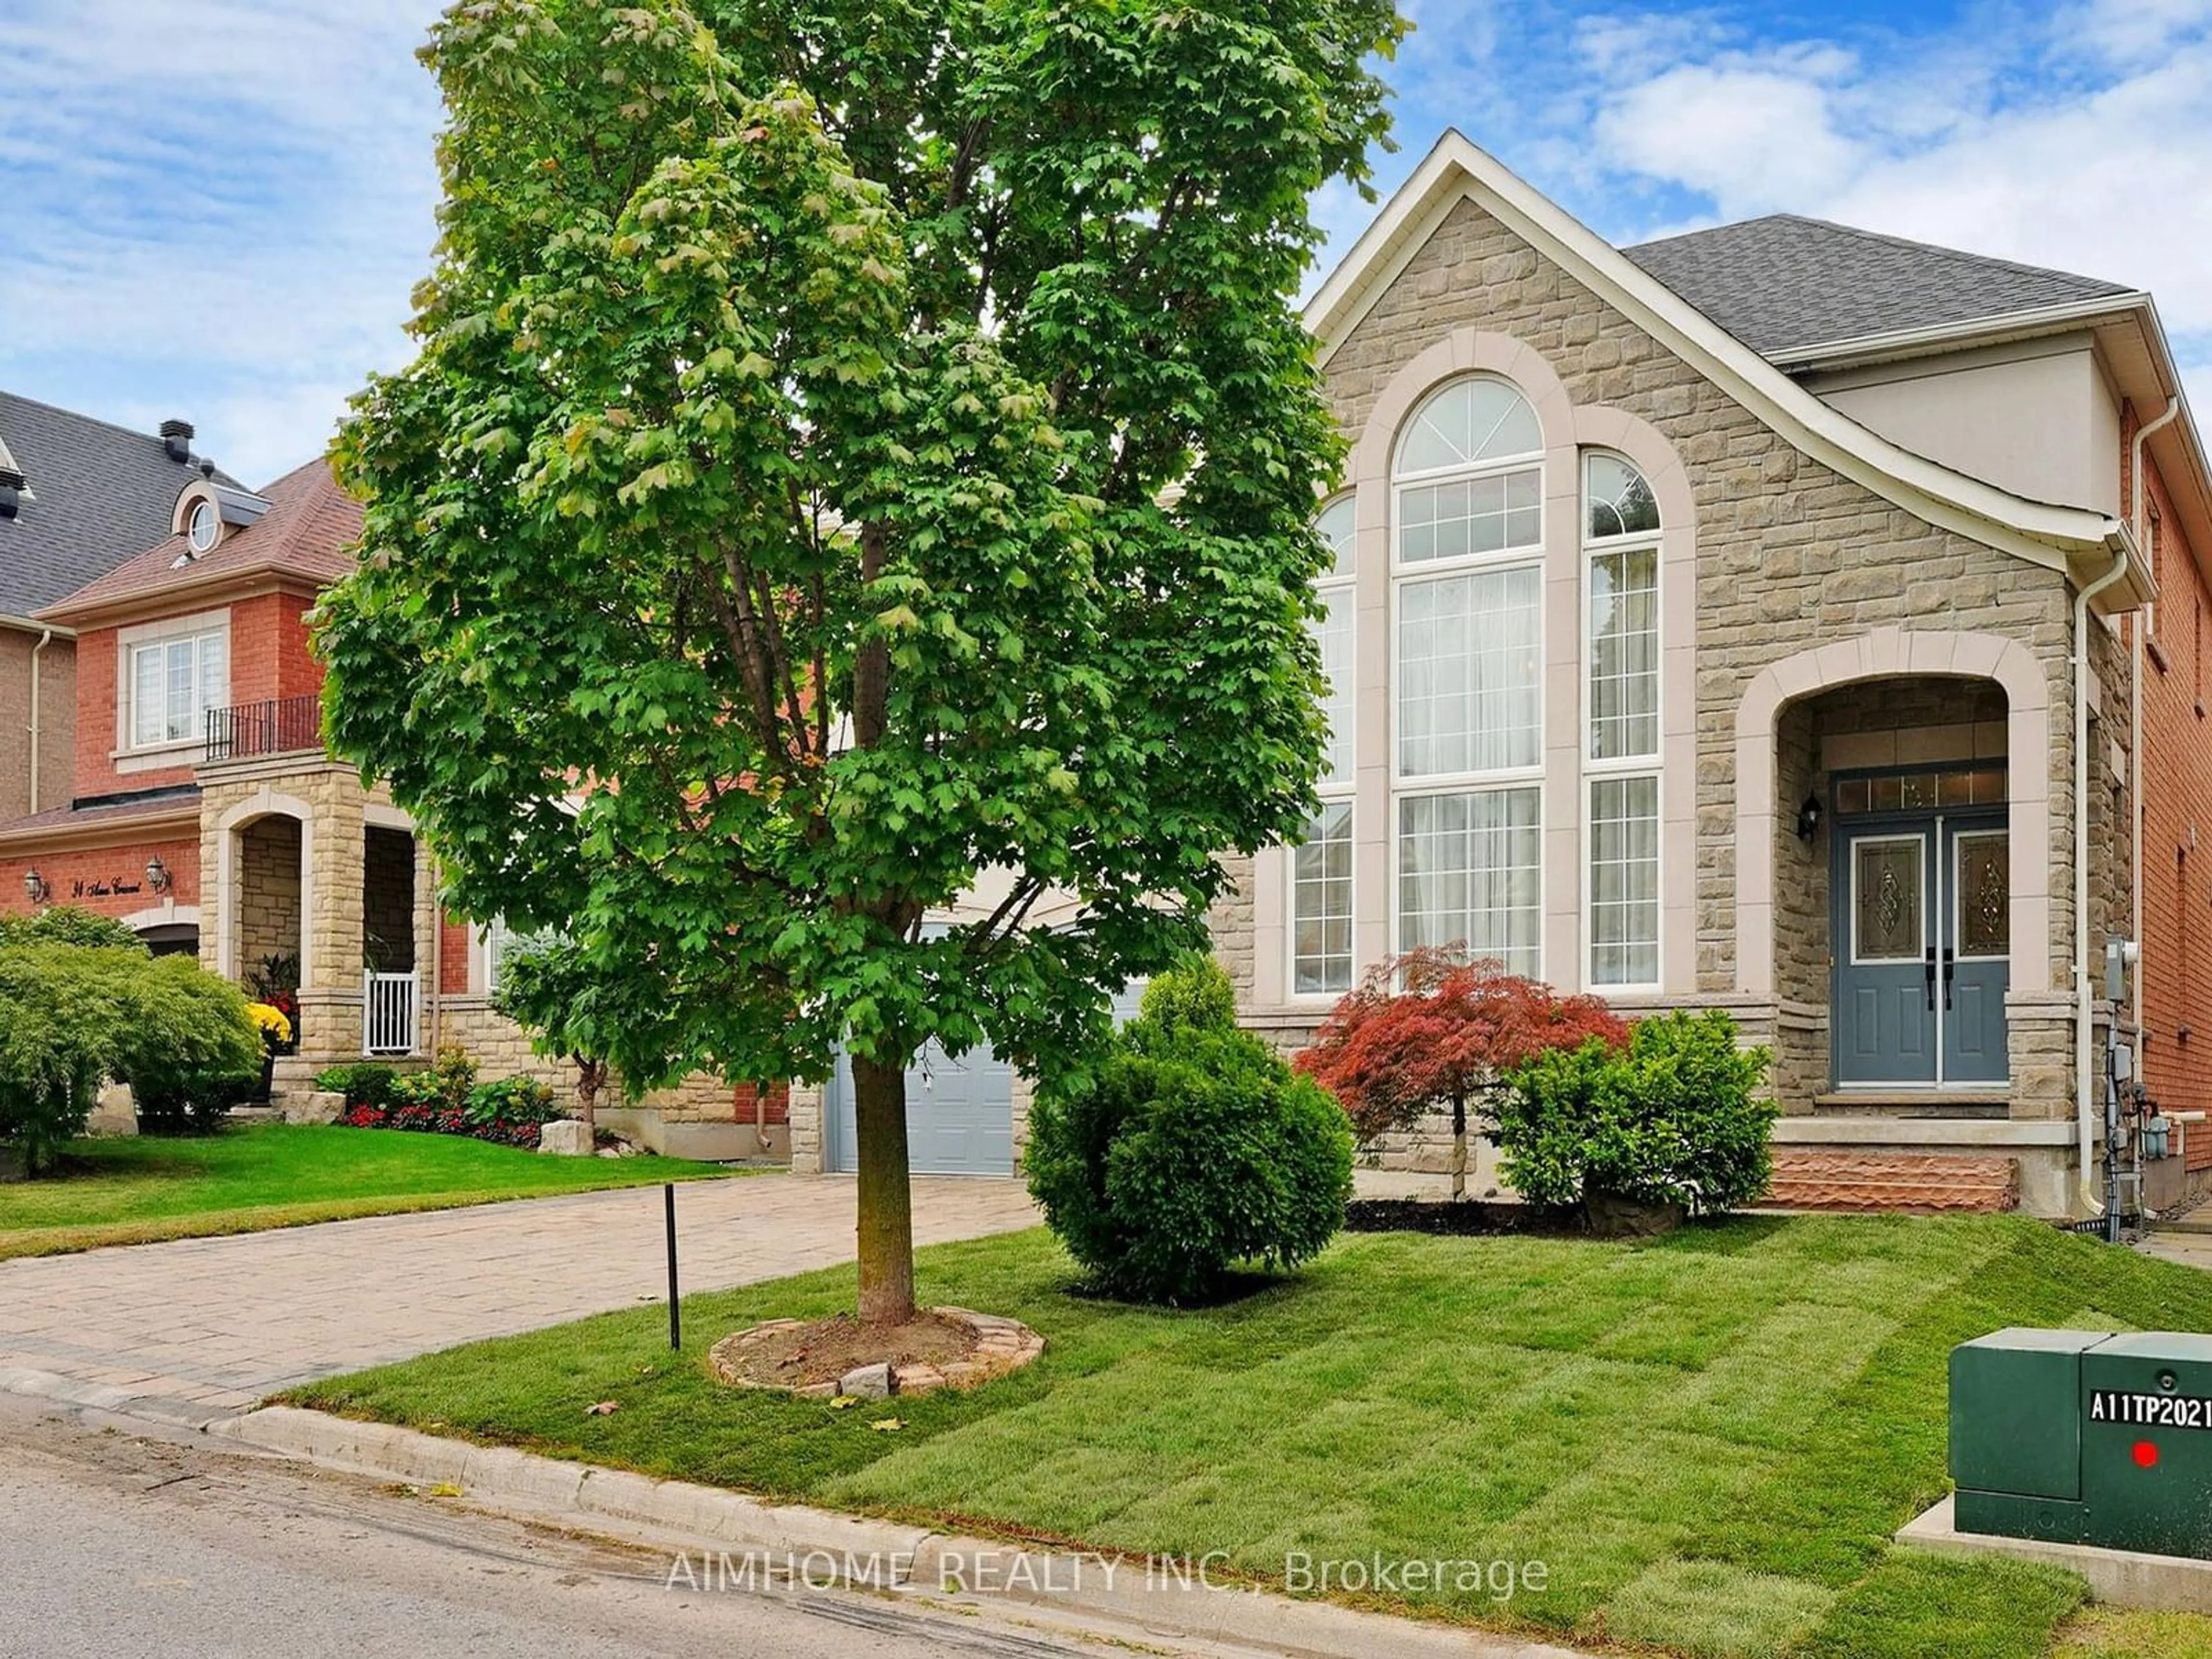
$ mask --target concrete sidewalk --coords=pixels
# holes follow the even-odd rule
[[[248,1409],[270,1392],[309,1380],[657,1299],[665,1295],[662,1190],[651,1187],[340,1222],[254,1234],[118,1248],[0,1263],[0,1389],[196,1425]],[[682,1286],[686,1292],[754,1282],[853,1260],[856,1204],[851,1179],[775,1175],[679,1185],[677,1197]],[[1039,1220],[1024,1189],[1015,1181],[918,1177],[914,1183],[915,1242],[926,1244],[1021,1229]]]

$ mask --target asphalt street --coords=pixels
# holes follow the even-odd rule
[[[149,1438],[46,1414],[26,1401],[0,1402],[0,1659],[313,1659],[316,1656],[529,1656],[531,1659],[1091,1659],[1130,1650],[1071,1632],[935,1611],[884,1597],[836,1592],[669,1588],[672,1556],[472,1513],[452,1500],[223,1450],[181,1431]]]

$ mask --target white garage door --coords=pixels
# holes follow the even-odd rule
[[[1005,1176],[1013,1173],[1012,1115],[1012,1068],[984,1046],[951,1060],[933,1042],[905,1077],[910,1168],[915,1173]],[[841,1055],[828,1106],[830,1168],[848,1173],[856,1167],[852,1077],[848,1060]]]
[[[983,1045],[952,1060],[933,1042],[904,1077],[910,1166],[913,1173],[1007,1176],[1014,1173],[1012,1104],[1014,1069]],[[854,1097],[849,1061],[842,1053],[825,1103],[828,1168],[848,1174],[856,1168]],[[1133,1018],[1145,981],[1132,982],[1113,1002],[1116,1025]]]

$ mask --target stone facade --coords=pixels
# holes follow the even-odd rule
[[[1826,803],[1829,773],[1859,766],[1998,757],[2028,767],[2015,781],[2019,817],[2039,838],[2048,823],[2048,861],[2015,878],[2038,883],[2034,937],[2014,939],[2014,989],[2008,1001],[2012,1116],[2047,1121],[2071,1116],[2073,1095],[2073,590],[2065,574],[1918,517],[1796,447],[1729,392],[1471,200],[1459,203],[1327,358],[1327,395],[1356,450],[1372,454],[1368,420],[1380,409],[1392,421],[1428,387],[1483,359],[1539,362],[1573,410],[1576,428],[1654,434],[1666,452],[1634,456],[1647,475],[1679,468],[1695,550],[1689,593],[1662,593],[1662,608],[1689,603],[1694,731],[1663,763],[1693,771],[1685,820],[1694,947],[1655,997],[1613,998],[1628,1013],[1647,1006],[1722,1006],[1776,1053],[1775,1091],[1789,1112],[1809,1117],[1828,1084],[1830,937],[1827,835],[1808,846],[1795,832],[1798,805],[1809,793]],[[2116,628],[2091,621],[2090,890],[2094,928],[2127,933],[2130,664]],[[1267,995],[1267,951],[1280,949],[1283,878],[1267,868],[1267,853],[1214,910],[1216,950],[1237,984],[1248,1022],[1289,1048],[1304,1042],[1327,1008]],[[1740,799],[1738,723],[1755,681],[1854,641],[1890,665],[1833,678],[1781,702],[1771,736],[1771,799]],[[1737,915],[1747,824],[1771,865],[1771,944],[1747,960]],[[1362,581],[1387,563],[1390,494],[1356,459]],[[1547,787],[1545,857],[1549,868],[1577,868],[1583,856],[1572,790]],[[2062,1190],[2066,1151],[2053,1145],[2020,1150],[2025,1191],[2048,1201]],[[1972,667],[1914,672],[1914,635],[1975,639]],[[1442,1121],[1378,1151],[1391,1164],[1442,1167]],[[2034,665],[2017,710],[1986,663],[2002,648]],[[1579,965],[1547,952],[1547,977],[1579,989]],[[1578,603],[1547,556],[1547,605]],[[1362,703],[1388,696],[1377,669],[1360,665]],[[1449,362],[1420,386],[1409,385],[1449,340]],[[1387,876],[1366,902],[1378,919],[1391,907]],[[1547,496],[1571,501],[1571,487],[1547,476]],[[1547,681],[1547,701],[1576,682]],[[1356,868],[1388,871],[1387,854]]]
[[[279,1081],[362,1058],[364,975],[415,971],[418,1000],[415,1054],[394,1060],[425,1060],[448,1042],[468,1050],[484,1080],[531,1075],[568,1098],[576,1081],[572,1061],[534,1054],[527,1034],[491,1006],[468,948],[468,930],[451,926],[435,904],[439,882],[432,857],[382,787],[365,790],[354,770],[316,754],[293,754],[202,768],[200,868],[209,873],[200,937],[203,964],[237,979],[251,969],[289,917],[284,948],[301,954],[301,1053]],[[740,1102],[731,1086],[702,1074],[629,1103],[616,1083],[600,1102],[600,1121],[656,1151],[708,1158],[775,1158],[784,1146],[778,1099],[775,1131],[764,1138],[756,1128],[751,1091]]]
[[[274,816],[255,819],[237,831],[236,926],[239,973],[244,984],[271,957],[297,956],[301,945],[301,825],[294,818]]]

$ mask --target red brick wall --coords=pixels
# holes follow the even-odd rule
[[[2142,685],[2145,784],[2142,880],[2144,1077],[2153,1098],[2167,1110],[2212,1110],[2212,723],[2205,701],[2205,623],[2212,596],[2154,466],[2145,458],[2149,514],[2147,548],[2162,593],[2146,630],[2146,664]],[[2191,1131],[2188,1161],[2191,1168],[2212,1167],[2212,1122]]]
[[[308,649],[309,631],[304,619],[313,600],[279,592],[239,601],[231,607],[231,692],[233,702],[240,703],[314,694],[320,690],[324,672]]]
[[[310,653],[305,617],[314,600],[302,594],[279,592],[244,599],[229,605],[228,700],[233,705],[316,693],[320,690],[324,671]],[[118,703],[121,694],[117,628],[90,629],[80,635],[77,647],[75,794],[83,798],[191,782],[193,754],[181,765],[148,770],[118,771],[113,757],[118,731]],[[191,615],[208,608],[180,599],[178,615]],[[55,782],[48,805],[63,805],[63,783]]]
[[[768,1124],[783,1124],[788,1121],[788,1084],[779,1082],[768,1087],[763,1120]],[[735,1087],[733,1101],[734,1117],[740,1122],[753,1121],[759,1093],[757,1085],[744,1084]]]
[[[197,905],[200,899],[199,865],[200,842],[196,834],[184,839],[124,842],[111,847],[0,856],[0,912],[23,913],[33,908],[23,885],[26,872],[35,867],[50,886],[56,903],[70,904],[103,915],[118,917],[159,906],[165,896],[180,905]],[[172,885],[167,896],[155,894],[144,885],[144,866],[158,855],[171,873]],[[93,886],[119,884],[138,889],[136,892],[93,894]]]
[[[465,923],[449,916],[441,916],[438,952],[439,989],[442,994],[457,995],[470,992],[469,974],[471,927]]]

